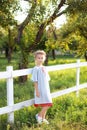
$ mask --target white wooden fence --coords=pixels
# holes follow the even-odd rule
[[[0,115],[5,114],[7,113],[8,115],[8,122],[14,123],[14,111],[18,110],[22,108],[30,106],[34,104],[34,99],[27,100],[19,103],[14,104],[14,98],[13,94],[14,96],[13,80],[14,77],[27,75],[31,74],[32,68],[28,69],[17,70],[13,70],[13,67],[11,66],[9,66],[7,67],[5,72],[0,72],[0,79],[6,79],[7,81],[7,106],[0,108]],[[77,60],[77,63],[65,64],[59,65],[49,66],[47,67],[48,71],[53,71],[60,70],[69,69],[76,68],[77,72],[76,70],[76,86],[66,89],[56,92],[55,92],[50,95],[52,95],[52,99],[53,98],[66,94],[68,94],[68,93],[76,91],[76,92],[78,96],[79,89],[85,88],[87,87],[87,83],[81,84],[79,84],[80,74],[80,67],[87,66],[87,62],[80,62],[80,60]],[[86,74],[85,75],[86,77]]]

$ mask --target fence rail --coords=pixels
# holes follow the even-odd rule
[[[7,106],[0,108],[0,115],[5,114],[7,113],[8,115],[8,122],[14,123],[14,111],[18,110],[22,108],[30,106],[34,104],[34,99],[27,100],[19,103],[14,104],[14,96],[13,96],[14,94],[13,79],[15,77],[27,75],[31,74],[32,68],[19,70],[13,70],[13,67],[11,66],[9,66],[7,67],[5,72],[0,72],[0,79],[6,79],[7,81]],[[58,92],[51,93],[52,98],[53,98],[66,94],[76,91],[77,95],[78,95],[80,89],[85,88],[87,88],[87,83],[81,84],[79,84],[80,74],[80,67],[82,67],[87,66],[87,62],[80,62],[80,60],[78,60],[77,63],[65,64],[60,65],[48,66],[47,69],[49,71],[54,71],[59,70],[70,69],[75,68],[77,69],[76,74],[76,86],[66,89],[58,91]]]

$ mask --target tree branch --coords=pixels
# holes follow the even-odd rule
[[[36,0],[34,0],[34,2],[31,8],[29,13],[28,14],[26,18],[18,27],[18,34],[16,39],[17,43],[20,43],[20,40],[22,36],[23,31],[25,27],[30,21],[31,19],[34,14],[36,6]]]
[[[43,35],[45,27],[54,21],[54,19],[55,19],[65,13],[65,11],[63,11],[59,13],[58,13],[61,8],[65,3],[66,0],[61,0],[59,4],[58,5],[58,6],[55,10],[53,14],[51,15],[49,19],[42,23],[39,27],[35,40],[33,44],[34,45],[31,45],[29,49],[32,50],[34,47],[35,49],[35,45],[36,47],[38,43],[39,44]],[[29,13],[23,23],[19,25],[18,30],[18,34],[16,39],[17,43],[20,43],[21,37],[22,39],[22,34],[25,27],[30,21],[32,17],[34,14],[37,3],[37,0],[34,0],[31,8]],[[30,0],[26,0],[24,1],[28,1]]]
[[[48,20],[41,24],[37,33],[36,38],[34,44],[34,45],[39,43],[41,40],[42,36],[44,32],[45,27],[54,21],[54,19],[55,19],[60,16],[66,12],[65,10],[61,12],[58,14],[58,12],[63,5],[63,3],[64,5],[66,0],[61,0],[57,8],[54,12],[52,16],[50,16],[50,18]]]

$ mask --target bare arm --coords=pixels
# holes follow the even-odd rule
[[[40,94],[38,88],[38,82],[34,82],[34,87],[36,92],[36,96],[39,97],[40,97]]]

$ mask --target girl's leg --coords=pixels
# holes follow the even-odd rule
[[[49,106],[45,107],[42,107],[42,109],[36,116],[37,122],[40,123],[45,122],[43,123],[49,124],[49,122],[45,119],[46,113],[49,107]]]
[[[46,113],[49,107],[50,106],[45,106],[47,107],[42,107],[42,110],[40,111],[38,115],[41,117],[43,118],[41,119],[45,119]]]

